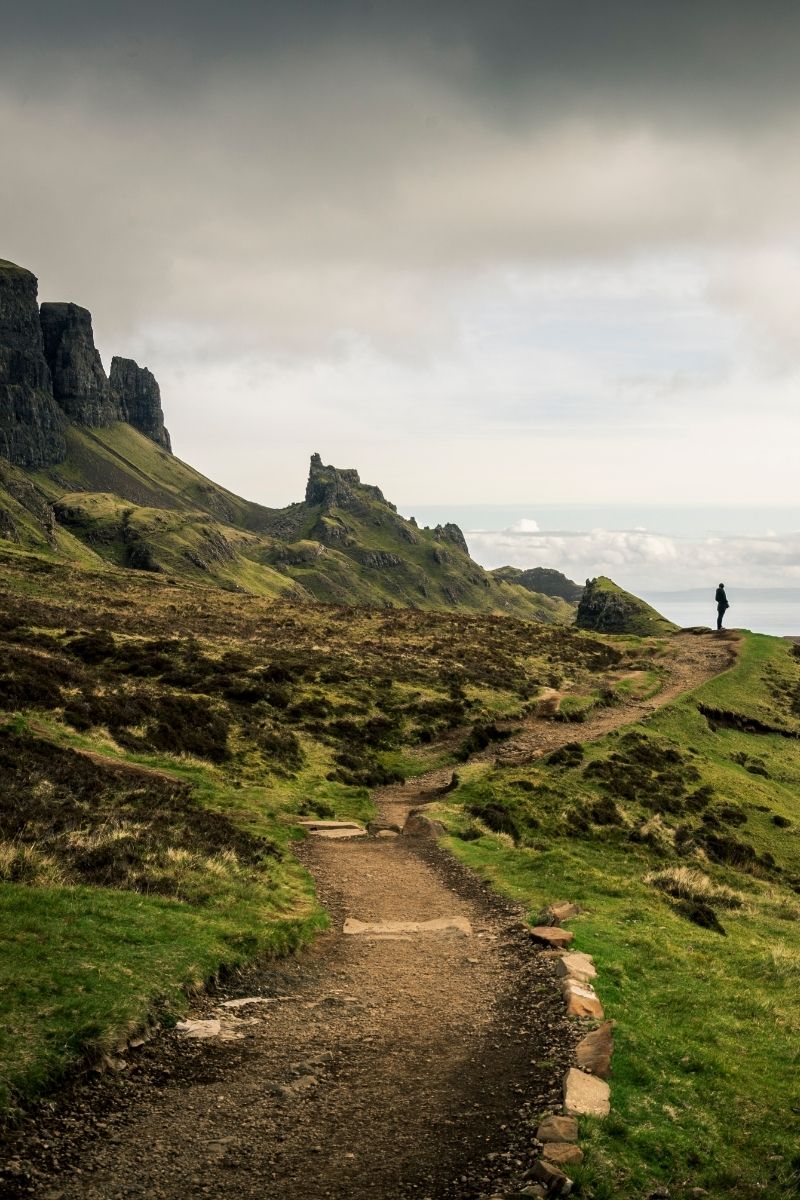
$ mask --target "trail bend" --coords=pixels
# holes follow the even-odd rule
[[[575,1033],[564,1017],[551,956],[533,949],[518,913],[432,844],[404,837],[307,840],[300,853],[331,916],[331,928],[300,956],[251,969],[193,1004],[193,1018],[222,1018],[228,1040],[190,1041],[172,1032],[131,1053],[127,1071],[77,1085],[23,1128],[11,1150],[22,1165],[17,1196],[51,1200],[186,1200],[187,1196],[242,1200],[360,1200],[405,1197],[458,1200],[502,1190],[525,1169],[525,1152],[541,1111],[560,1103],[560,1079],[570,1060]],[[501,748],[504,761],[523,761],[574,739],[596,738],[660,706],[731,665],[733,641],[683,633],[674,639],[676,653],[661,693],[652,701],[604,709],[579,727],[532,719]],[[450,768],[375,793],[382,818],[401,825],[410,808],[433,798],[450,777]],[[348,917],[364,922],[457,920],[463,931],[387,937],[343,933]],[[264,1003],[233,1009],[222,1008],[226,1000],[255,996]]]

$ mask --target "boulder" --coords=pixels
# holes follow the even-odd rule
[[[61,462],[66,456],[65,430],[67,422],[53,395],[51,378],[44,351],[37,299],[37,279],[32,273],[4,260],[0,260],[0,454],[18,466],[36,468]]]
[[[42,303],[40,314],[44,351],[52,377],[53,395],[70,420],[89,426],[106,426],[125,419],[124,412],[117,397],[112,395],[110,385],[94,342],[90,312],[74,303]]]
[[[130,424],[165,450],[171,453],[170,435],[165,427],[159,386],[154,376],[147,368],[141,367],[133,360],[115,356],[111,361],[110,386],[125,414],[125,418]]]
[[[610,1112],[610,1088],[607,1082],[573,1067],[565,1073],[563,1081],[564,1109],[566,1114],[572,1116],[589,1116],[603,1118]]]
[[[575,1053],[578,1066],[604,1079],[610,1075],[614,1043],[613,1034],[614,1022],[609,1020],[587,1035],[578,1043]]]
[[[574,1117],[558,1115],[552,1115],[547,1117],[542,1121],[537,1129],[536,1136],[539,1141],[561,1143],[578,1141],[578,1123]]]

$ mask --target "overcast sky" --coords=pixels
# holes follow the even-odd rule
[[[301,497],[310,452],[359,471],[409,510],[414,504],[521,503],[562,502],[796,504],[800,336],[800,5],[766,0],[611,0],[432,0],[256,3],[10,3],[0,0],[0,254],[36,272],[42,300],[73,300],[91,309],[100,352],[135,357],[157,374],[176,453],[235,490],[272,505]]]

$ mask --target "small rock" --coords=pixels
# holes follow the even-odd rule
[[[604,1011],[597,995],[589,985],[568,979],[564,981],[563,992],[567,1006],[567,1015],[577,1017],[592,1017],[603,1020],[604,1016]]]
[[[562,948],[567,946],[574,940],[574,934],[570,931],[554,926],[537,926],[530,929],[530,935],[538,942],[554,948]]]
[[[575,1053],[578,1066],[604,1079],[609,1077],[611,1070],[611,1062],[614,1046],[613,1033],[614,1021],[605,1021],[602,1025],[587,1035],[578,1043]]]
[[[375,836],[379,839],[388,840],[397,838],[399,835],[396,830],[382,829]]]
[[[581,1163],[584,1156],[582,1150],[576,1145],[571,1143],[549,1142],[545,1146],[543,1152],[543,1158],[547,1161],[556,1165],[569,1165]]]
[[[570,977],[576,980],[585,982],[597,977],[597,970],[590,955],[577,951],[572,951],[562,956],[556,964],[556,976],[561,977]]]
[[[412,836],[436,839],[443,835],[447,831],[442,822],[431,819],[421,812],[411,811],[406,821],[402,831],[405,836]]]
[[[536,1134],[537,1139],[542,1142],[556,1142],[561,1143],[578,1141],[578,1124],[576,1119],[570,1116],[552,1115],[547,1117],[539,1124]]]
[[[560,901],[552,903],[545,908],[540,915],[540,923],[545,924],[560,925],[565,921],[571,919],[580,914],[581,910],[579,906],[569,901]]]
[[[572,1181],[561,1171],[555,1166],[550,1164],[544,1160],[539,1160],[532,1169],[532,1173],[535,1180],[544,1185],[547,1196],[564,1196],[569,1195],[572,1189]]]
[[[610,1110],[610,1087],[605,1081],[571,1067],[565,1074],[563,1081],[564,1107],[566,1115],[576,1116],[585,1115],[603,1118],[607,1116]]]

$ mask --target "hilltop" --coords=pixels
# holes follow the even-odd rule
[[[130,359],[114,356],[108,377],[94,344],[91,313],[75,303],[37,301],[37,281],[30,272],[5,261],[0,262],[0,536],[25,549],[68,559],[85,566],[130,568],[268,597],[337,603],[506,613],[549,622],[571,622],[575,610],[558,594],[541,594],[485,571],[472,559],[460,528],[450,523],[426,529],[400,515],[377,487],[362,483],[356,470],[324,465],[319,454],[312,455],[305,499],[278,510],[245,499],[214,483],[175,456],[164,419],[159,386],[151,371]]]
[[[641,636],[656,636],[677,631],[677,626],[644,601],[624,590],[607,577],[602,576],[587,581],[578,604],[576,619],[579,628],[600,632],[615,633],[627,632]]]

